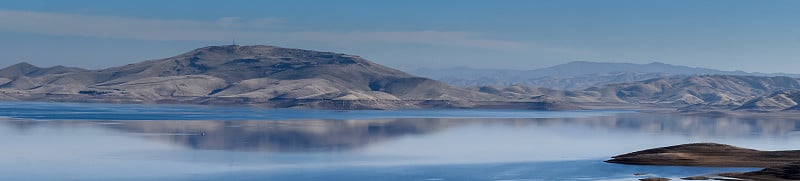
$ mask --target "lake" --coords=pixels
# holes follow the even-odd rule
[[[649,148],[696,142],[714,142],[766,150],[798,149],[800,142],[800,119],[773,119],[767,120],[724,117],[699,117],[617,110],[559,111],[498,110],[389,110],[337,111],[197,106],[94,104],[15,102],[0,102],[0,180],[316,180],[614,180],[636,180],[635,172],[674,178],[723,172],[757,170],[757,168],[733,168],[638,166],[603,163],[611,156]]]

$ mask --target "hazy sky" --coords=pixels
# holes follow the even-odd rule
[[[70,1],[4,0],[0,4],[0,68],[23,61],[39,66],[65,65],[96,69],[127,64],[149,59],[165,58],[204,46],[230,44],[234,38],[238,44],[251,45],[260,44],[354,54],[399,69],[457,67],[532,69],[573,61],[625,62],[638,63],[656,62],[731,70],[800,73],[800,1],[672,0],[653,1],[641,0],[618,1],[522,0],[447,1],[443,0],[355,1],[284,0],[280,1],[216,1],[193,0]]]

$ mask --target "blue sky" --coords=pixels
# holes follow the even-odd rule
[[[731,70],[800,73],[800,1],[672,0],[655,1],[637,0],[576,1],[568,0],[539,1],[535,0],[465,1],[408,0],[400,1],[320,1],[304,0],[282,1],[205,1],[201,0],[139,1],[65,1],[10,0],[0,2],[0,67],[24,61],[40,66],[65,65],[96,69],[122,65],[150,59],[164,58],[204,46],[228,44],[235,38],[237,43],[248,45],[261,44],[353,54],[399,69],[459,67],[533,69],[574,61],[624,62],[639,63],[657,62]]]

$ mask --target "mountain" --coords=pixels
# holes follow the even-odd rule
[[[169,58],[153,60],[100,70],[86,70],[61,67],[40,68],[27,64],[19,64],[0,70],[0,75],[3,79],[0,85],[0,99],[30,101],[101,102],[126,103],[176,103],[199,104],[242,104],[269,107],[300,107],[342,109],[383,109],[433,107],[470,107],[481,106],[480,102],[487,102],[494,107],[500,99],[494,95],[457,88],[438,81],[415,76],[377,64],[357,56],[336,53],[265,46],[240,46],[233,45],[205,47]],[[550,105],[547,101],[530,99],[513,104],[530,104],[540,108],[561,107]]]
[[[576,61],[550,67],[532,70],[510,70],[461,68],[439,69],[419,69],[411,71],[412,74],[428,77],[448,83],[452,85],[463,87],[498,86],[504,86],[519,85],[531,87],[541,87],[565,90],[579,90],[591,87],[617,83],[631,82],[663,77],[675,76],[706,75],[732,75],[755,76],[779,76],[800,77],[796,74],[775,74],[751,73],[740,71],[724,71],[712,69],[681,66],[659,63],[640,64],[624,63],[605,63],[582,61]]]
[[[746,102],[742,105],[734,109],[737,110],[760,111],[766,112],[775,111],[781,111],[786,110],[798,105],[798,102],[800,102],[800,90],[785,90],[773,93],[769,95],[758,97],[750,100]]]
[[[797,105],[800,100],[800,79],[785,77],[768,77],[724,75],[698,75],[694,76],[682,76],[659,78],[641,81],[606,85],[575,91],[568,91],[542,88],[519,86],[487,86],[470,89],[472,90],[495,95],[509,99],[527,99],[544,97],[579,104],[608,105],[622,104],[635,105],[649,105],[678,107],[691,106],[684,109],[695,109],[708,108],[707,106],[746,111],[776,111],[800,109]]]
[[[46,68],[37,67],[33,65],[24,62],[20,63],[1,69],[0,70],[0,78],[13,78],[22,76],[35,77],[50,74],[58,74],[74,72],[81,72],[89,70],[78,68],[59,66],[57,66]]]
[[[800,80],[788,77],[769,77],[747,76],[719,75],[702,75],[698,76],[661,78],[629,83],[613,84],[605,86],[586,89],[585,92],[598,92],[602,97],[618,99],[631,103],[687,104],[723,105],[741,105],[746,101],[753,98],[770,94],[777,91],[786,90],[800,89]]]

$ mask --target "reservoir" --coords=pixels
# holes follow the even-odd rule
[[[653,176],[674,178],[737,171],[753,171],[759,168],[730,168],[639,166],[612,164],[601,162],[612,156],[642,149],[698,142],[714,142],[764,150],[795,150],[800,143],[800,119],[748,119],[732,117],[703,117],[618,110],[546,111],[514,110],[354,110],[350,111],[285,109],[264,109],[239,107],[15,102],[0,102],[0,180],[304,180],[633,180]],[[648,176],[635,176],[644,172]]]

